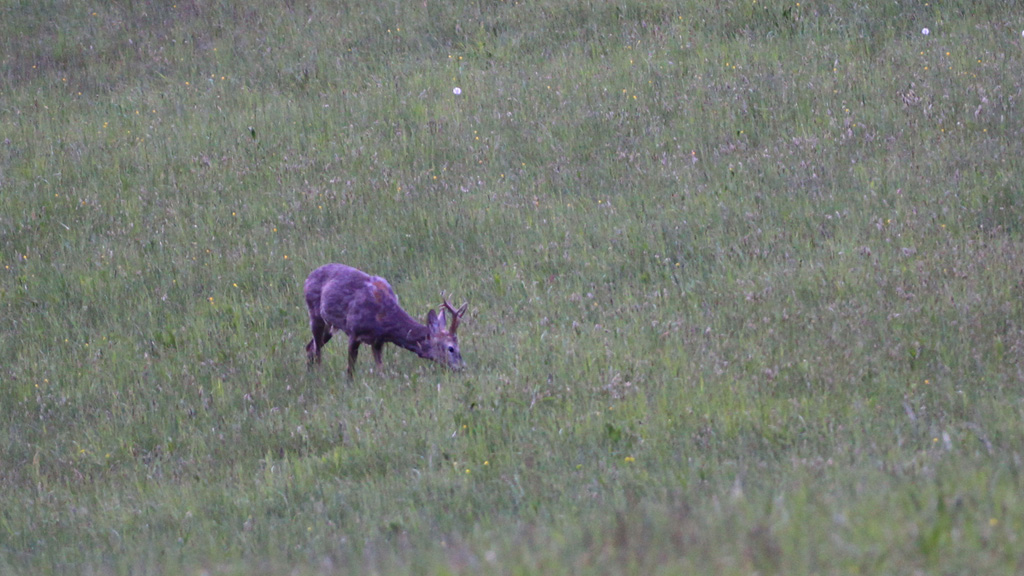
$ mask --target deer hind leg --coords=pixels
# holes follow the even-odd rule
[[[329,341],[332,335],[330,328],[324,320],[320,317],[311,315],[311,319],[310,323],[312,335],[312,339],[306,346],[307,355],[310,362],[320,363],[322,347]]]
[[[354,374],[354,367],[357,359],[360,343],[353,334],[349,339],[349,344],[348,351],[349,353],[347,373],[350,379]]]

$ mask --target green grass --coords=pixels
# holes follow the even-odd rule
[[[1013,2],[554,2],[150,2],[97,3],[0,1],[0,425],[0,574],[335,574],[680,574],[1016,574],[1024,521],[1024,357],[1024,109],[1024,16]],[[444,289],[471,303],[460,333],[468,370],[454,375],[391,347],[380,371],[364,353],[353,382],[345,381],[345,347],[331,343],[318,370],[306,367],[307,318],[300,287],[309,270],[337,260],[389,278],[409,312],[422,319]]]

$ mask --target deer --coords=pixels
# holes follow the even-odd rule
[[[382,277],[370,275],[358,269],[342,264],[334,263],[322,266],[311,272],[304,284],[304,293],[309,314],[312,339],[306,347],[309,364],[320,364],[323,346],[339,331],[348,336],[348,356],[347,377],[352,378],[360,344],[370,345],[377,367],[382,367],[382,351],[385,343],[391,343],[456,371],[464,367],[456,332],[460,321],[469,305],[465,302],[457,311],[442,294],[441,312],[429,309],[425,325],[418,322],[401,307],[397,296],[389,282]],[[447,326],[446,313],[451,315],[451,325]]]

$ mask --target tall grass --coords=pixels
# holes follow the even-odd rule
[[[1022,16],[1011,2],[801,2],[444,2],[134,2],[8,2],[0,4],[0,261],[0,572],[7,573],[852,573],[1017,573],[1021,511],[1022,205]],[[444,288],[471,302],[461,335],[468,371],[452,375],[401,351],[388,350],[382,371],[364,359],[348,383],[343,346],[329,345],[321,369],[307,369],[303,347],[309,336],[300,285],[310,269],[337,260],[389,278],[409,311],[422,318]]]

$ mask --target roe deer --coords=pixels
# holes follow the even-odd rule
[[[359,345],[370,344],[377,365],[381,366],[383,344],[390,342],[415,353],[420,357],[436,361],[457,370],[463,366],[456,333],[459,321],[467,309],[468,303],[456,310],[444,298],[440,315],[432,309],[428,312],[426,325],[420,324],[400,307],[396,293],[385,279],[342,264],[327,264],[313,271],[306,280],[304,290],[313,338],[306,347],[309,362],[319,363],[323,347],[337,331],[345,332],[349,337],[347,375],[352,378]],[[446,328],[446,311],[452,315],[451,326]]]

